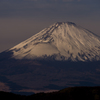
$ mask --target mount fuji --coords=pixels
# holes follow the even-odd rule
[[[90,31],[74,23],[70,22],[59,22],[55,23],[49,27],[44,29],[38,33],[34,35],[28,39],[9,49],[1,53],[0,54],[0,91],[4,91],[17,92],[19,93],[24,92],[32,92],[32,93],[53,91],[61,89],[68,87],[79,86],[99,86],[100,84],[100,37],[96,35]]]
[[[100,37],[97,36],[91,32],[81,27],[76,25],[75,23],[69,22],[59,22],[55,23],[49,27],[44,29],[38,33],[34,35],[30,38],[24,41],[10,49],[8,50],[13,52],[13,56],[12,57],[16,59],[35,59],[39,58],[44,59],[50,58],[56,60],[63,60],[80,61],[91,61],[96,60],[96,61],[100,60]]]

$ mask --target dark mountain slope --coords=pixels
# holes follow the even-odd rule
[[[61,61],[48,61],[26,60],[7,60],[5,64],[5,61],[1,61],[0,64],[0,70],[1,82],[3,82],[7,83],[8,87],[9,85],[12,91],[16,90],[18,91],[24,89],[43,90],[44,92],[45,88],[47,90],[58,90],[66,87],[73,86],[96,86],[100,85],[100,62],[69,62]],[[19,87],[21,87],[16,89],[16,84],[18,88]],[[9,84],[13,84],[13,88],[12,85]],[[4,78],[5,80],[2,79]],[[38,79],[38,83],[37,81]]]

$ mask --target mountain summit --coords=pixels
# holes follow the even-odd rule
[[[35,92],[33,93],[40,92],[48,92],[62,89],[67,87],[80,86],[100,86],[100,37],[95,35],[95,34],[71,22],[59,22],[55,23],[49,27],[44,29],[38,33],[34,35],[33,36],[8,50],[1,53],[0,54],[0,90],[15,92],[21,93],[22,92]]]
[[[76,25],[75,23],[69,22],[59,22],[55,23],[49,27],[44,29],[38,33],[34,35],[28,39],[24,41],[10,49],[8,50],[13,52],[13,56],[11,57],[18,59],[38,59],[36,58],[42,59],[46,59],[48,58],[56,60],[63,60],[80,61],[91,61],[96,60],[96,61],[100,60],[100,37],[97,37],[96,35],[89,31],[88,30]]]

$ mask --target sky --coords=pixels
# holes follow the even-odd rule
[[[37,33],[43,29],[50,26],[51,25],[56,22],[73,22],[91,31],[99,36],[100,36],[100,0],[0,0],[0,52],[4,51],[11,48],[12,47],[25,40],[33,35]]]

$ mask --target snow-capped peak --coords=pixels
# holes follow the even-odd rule
[[[59,22],[55,23],[49,27],[44,29],[38,33],[34,35],[28,39],[24,41],[10,49],[13,53],[13,57],[17,59],[30,59],[43,58],[41,59],[48,58],[52,58],[56,60],[63,60],[80,61],[85,61],[90,60],[88,61],[96,60],[100,60],[100,38],[95,35],[91,32],[81,27],[76,25],[75,23],[69,22]]]

